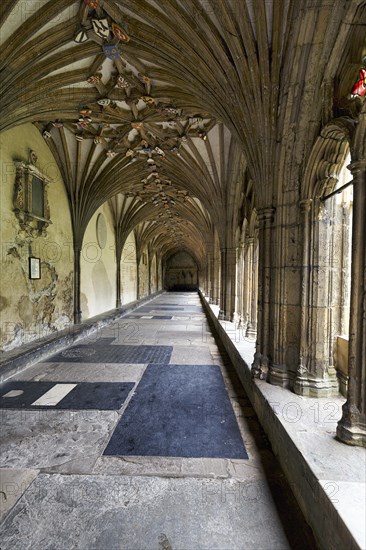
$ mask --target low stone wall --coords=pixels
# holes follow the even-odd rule
[[[234,323],[218,320],[217,314],[200,291],[202,303],[216,334],[225,348],[249,398],[279,460],[295,496],[307,521],[313,530],[320,548],[327,550],[353,550],[365,548],[364,504],[365,496],[365,454],[363,449],[348,446],[335,440],[335,427],[341,415],[341,407],[344,401],[341,397],[330,400],[326,398],[316,399],[299,396],[283,388],[252,378],[250,368],[254,350],[254,342],[242,341]]]

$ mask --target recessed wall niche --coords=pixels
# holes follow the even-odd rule
[[[31,151],[28,163],[21,161],[15,161],[16,173],[13,202],[14,212],[18,220],[21,230],[19,236],[25,238],[34,238],[42,236],[47,237],[47,227],[52,223],[50,219],[50,212],[47,194],[47,185],[52,181],[47,177],[34,165],[37,159],[35,152]]]

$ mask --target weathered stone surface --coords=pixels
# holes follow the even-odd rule
[[[56,547],[85,549],[92,548],[107,548],[111,550],[123,547],[149,550],[160,545],[163,537],[173,548],[198,548],[207,550],[229,548],[234,550],[265,548],[284,550],[291,546],[273,505],[271,493],[267,485],[262,481],[255,486],[231,480],[165,479],[161,478],[97,475],[89,476],[40,475],[11,513],[1,529],[2,546],[4,550],[38,547],[49,548]]]
[[[108,439],[119,418],[117,412],[101,411],[96,411],[26,410],[19,411],[2,409],[1,414],[1,445],[0,459],[2,467],[24,468],[55,469],[62,472],[69,468],[68,464],[77,462],[79,466],[73,471],[82,472],[90,472],[97,458],[101,454]]]
[[[39,470],[31,469],[24,469],[2,468],[0,470],[0,520],[2,521],[5,516],[8,512],[15,504],[38,475]]]

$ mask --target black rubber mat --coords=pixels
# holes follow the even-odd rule
[[[153,364],[148,366],[104,453],[106,455],[165,456],[201,458],[207,457],[216,458],[247,459],[247,455],[235,416],[224,383],[220,368],[212,365],[169,365]]]
[[[60,401],[55,405],[44,405],[40,406],[32,404],[57,384],[66,384],[70,383],[66,381],[54,383],[56,382],[15,381],[4,384],[0,390],[0,408],[13,409],[60,409],[65,410],[69,409],[78,410],[90,409],[103,410],[117,410],[122,406],[128,395],[134,386],[134,383],[114,383],[106,382],[96,383],[80,382]],[[16,397],[2,397],[13,389],[24,392]]]
[[[165,363],[169,363],[172,350],[172,346],[133,345],[111,345],[91,344],[87,346],[81,345],[72,347],[47,359],[47,362],[69,362],[74,363],[78,362],[97,363],[122,363],[141,364],[154,362]]]

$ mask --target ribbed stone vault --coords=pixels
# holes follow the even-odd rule
[[[321,126],[331,116],[334,87],[342,110],[342,98],[354,79],[364,41],[362,27],[365,17],[365,3],[361,0],[277,0],[273,2],[262,0],[41,0],[35,1],[3,0],[1,5],[2,45],[0,60],[2,87],[0,130],[28,122],[34,123],[45,138],[62,173],[70,203],[76,247],[80,247],[87,224],[100,205],[110,200],[117,229],[117,250],[121,250],[126,232],[145,222],[144,236],[152,241],[161,255],[180,245],[196,255],[202,265],[216,230],[222,247],[231,246],[234,236],[254,208],[266,208],[280,198],[282,181],[291,189],[296,188],[303,166]],[[179,238],[170,240],[167,224]],[[353,48],[347,46],[351,31],[353,35]]]

